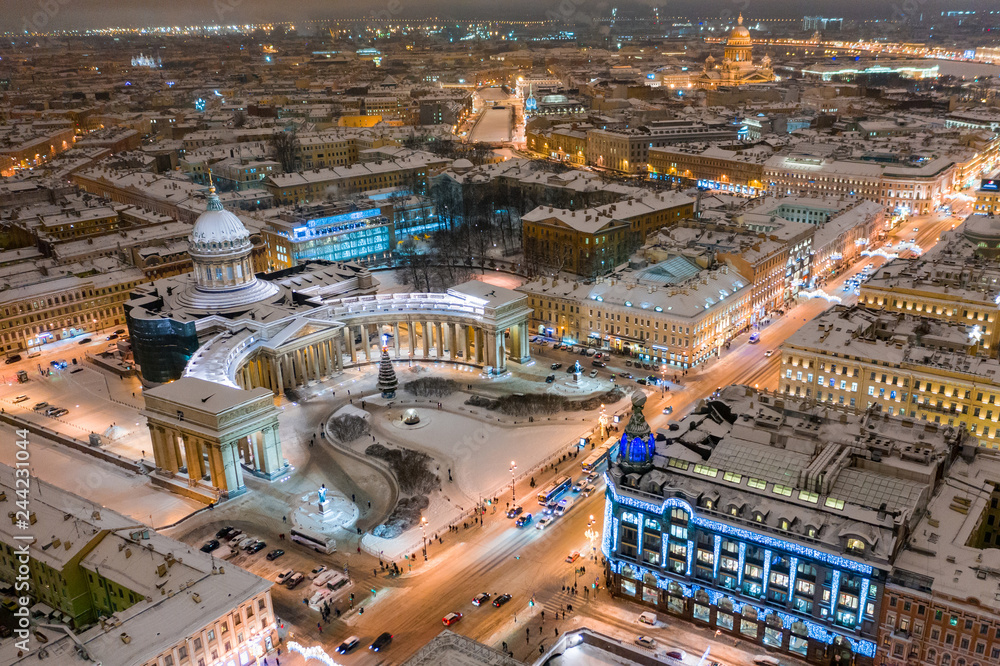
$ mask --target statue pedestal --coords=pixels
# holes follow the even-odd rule
[[[327,500],[317,503],[318,509],[320,514],[326,514],[331,508],[331,502],[328,498]]]

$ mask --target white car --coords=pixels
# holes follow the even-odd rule
[[[589,497],[596,489],[595,485],[591,484],[586,485],[581,492],[582,497]]]
[[[773,349],[770,349],[765,352],[765,357],[770,357],[773,355],[774,351]]]
[[[539,520],[536,524],[536,529],[543,530],[553,522],[556,521],[554,517],[550,515],[546,515]]]
[[[644,635],[640,635],[635,639],[635,643],[640,646],[645,648],[654,649],[656,645],[656,642],[654,638]]]
[[[593,369],[589,374],[589,377],[593,378],[597,376],[598,375],[598,371],[597,369]]]
[[[776,658],[769,655],[761,655],[754,657],[753,662],[757,666],[781,666],[780,661]]]

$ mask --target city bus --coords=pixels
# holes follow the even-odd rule
[[[573,485],[569,476],[559,477],[555,482],[545,489],[538,493],[537,497],[539,505],[546,505],[568,490]]]
[[[336,552],[336,542],[333,537],[297,528],[290,531],[290,537],[292,541],[302,544],[318,552],[329,554]]]
[[[596,448],[581,464],[582,470],[588,474],[594,471],[610,458],[617,443],[617,438],[612,437]]]

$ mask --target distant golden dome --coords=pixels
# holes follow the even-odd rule
[[[734,40],[746,40],[745,43],[749,43],[750,38],[750,34],[747,28],[742,25],[743,21],[741,13],[738,18],[738,25],[731,30],[728,42],[730,44],[734,44]]]

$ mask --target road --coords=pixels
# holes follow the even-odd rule
[[[357,635],[369,642],[384,630],[396,635],[390,650],[379,656],[363,649],[337,660],[347,664],[401,663],[442,629],[441,617],[451,612],[463,612],[464,618],[451,629],[497,648],[505,641],[518,659],[528,659],[537,654],[539,642],[552,640],[555,631],[586,625],[625,639],[641,633],[634,621],[638,605],[608,601],[606,590],[598,590],[596,599],[566,595],[562,586],[573,582],[575,565],[564,561],[572,549],[586,553],[589,545],[584,535],[591,515],[600,517],[605,503],[601,488],[592,496],[579,501],[572,511],[543,531],[532,528],[517,529],[500,513],[487,516],[486,524],[448,536],[443,546],[431,545],[429,566],[396,579],[367,576],[358,588],[376,587],[377,597],[364,599],[365,614],[352,613],[328,625],[321,637],[313,630],[297,639],[308,645],[320,640],[330,652],[348,635]],[[800,303],[762,329],[760,344],[746,344],[746,335],[734,341],[730,349],[665,392],[646,388],[649,398],[645,412],[654,429],[682,415],[718,387],[736,383],[776,389],[781,354],[766,355],[766,350],[774,350],[803,324],[831,306],[825,299],[818,298]],[[748,664],[759,650],[743,643],[736,646],[726,636],[718,640],[685,623],[675,623],[668,632],[659,632],[659,639],[686,651],[693,665],[710,642],[713,656],[725,664]],[[934,216],[909,221],[890,234],[890,241],[915,238],[925,251],[956,221],[948,217]],[[839,296],[848,304],[856,297],[840,290],[845,280],[869,263],[880,265],[883,260],[864,258],[827,284],[828,293]],[[513,594],[513,600],[502,608],[472,606],[471,597],[481,592]],[[571,353],[535,345],[537,364],[572,363]],[[654,369],[638,372],[617,355],[603,372],[658,374]],[[600,564],[588,560],[582,582],[592,583],[600,573]],[[570,461],[548,477],[571,470],[579,476],[578,461]],[[574,605],[566,620],[553,621],[555,610],[564,610],[567,603]],[[675,409],[671,416],[663,415],[662,408],[669,404]],[[518,487],[522,499],[531,489]],[[531,639],[526,641],[524,628],[531,628]],[[528,499],[528,511],[538,506]],[[546,621],[541,622],[541,610],[546,610]],[[549,477],[536,479],[541,486]],[[528,606],[533,595],[537,605]]]

